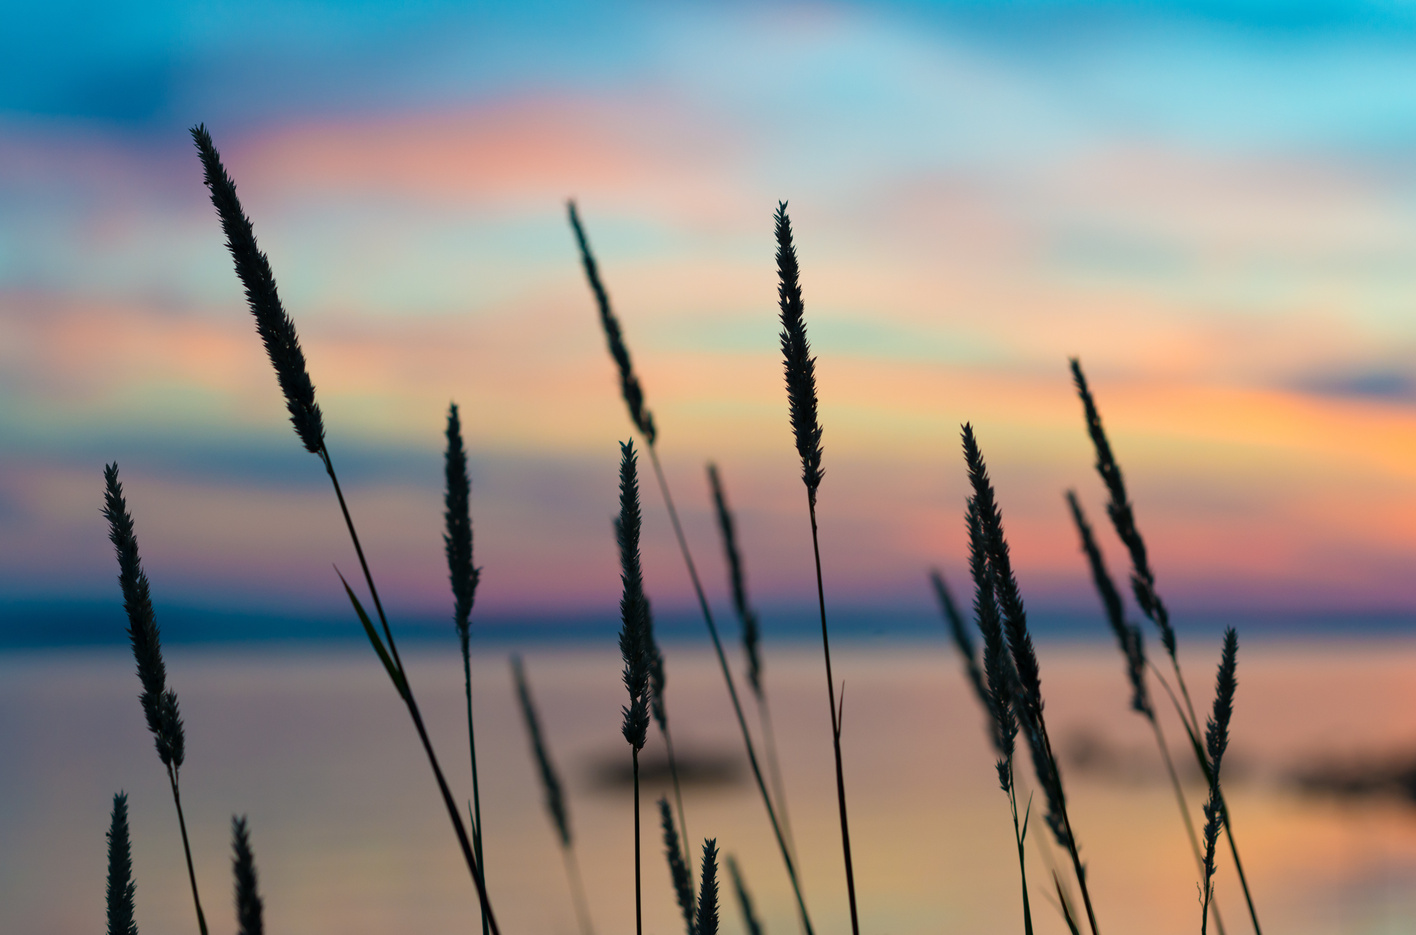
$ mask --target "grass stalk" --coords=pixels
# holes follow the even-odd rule
[[[180,795],[179,773],[185,759],[185,736],[176,692],[167,687],[165,663],[162,656],[160,635],[150,594],[150,584],[142,566],[133,519],[127,507],[117,463],[105,465],[105,502],[103,513],[109,524],[109,535],[119,566],[119,582],[129,623],[128,632],[141,685],[140,703],[160,760],[167,773],[178,819],[198,926],[201,935],[209,935],[199,895]]]
[[[823,475],[821,442],[822,430],[818,420],[814,363],[806,333],[798,264],[785,202],[780,202],[774,220],[777,245],[776,259],[779,277],[780,335],[791,422],[796,447],[801,459],[810,522],[832,735],[842,847],[853,935],[859,935],[859,922],[841,749],[841,710],[837,703],[831,661],[816,509],[817,493]]]
[[[471,828],[474,851],[480,869],[485,873],[482,816],[480,806],[480,791],[476,749],[470,657],[470,617],[481,572],[473,563],[473,538],[470,511],[470,481],[457,404],[450,403],[446,424],[444,541],[450,583],[454,598],[454,624],[458,636],[464,671],[464,681],[471,778],[473,790]],[[489,935],[489,924],[484,914],[482,920],[483,935]]]
[[[520,705],[542,786],[546,808],[557,833],[571,895],[582,935],[593,935],[593,929],[575,850],[568,809],[559,775],[550,757],[522,661],[518,655],[512,655],[511,667]]]
[[[1096,453],[1096,468],[1109,494],[1108,514],[1119,537],[1127,547],[1132,563],[1132,586],[1138,605],[1157,628],[1172,665],[1180,695],[1178,699],[1172,694],[1176,709],[1188,736],[1202,772],[1209,777],[1209,766],[1201,739],[1199,722],[1178,660],[1177,641],[1167,610],[1156,589],[1154,573],[1150,565],[1146,545],[1136,525],[1133,508],[1128,498],[1123,476],[1113,453],[1092,394],[1078,359],[1073,357],[1069,362],[1074,384],[1083,407],[1087,429]],[[1225,817],[1224,827],[1255,935],[1263,934],[1228,814],[1227,806],[1221,791],[1218,804]]]
[[[761,796],[791,884],[805,935],[815,935],[801,889],[794,858],[785,837],[763,774],[720,637],[676,510],[671,492],[657,454],[656,441],[657,435],[652,415],[645,407],[642,389],[634,371],[617,322],[598,274],[598,268],[573,203],[568,204],[569,219],[576,237],[587,278],[595,298],[611,354],[618,368],[622,392],[632,420],[644,439],[667,512],[726,685],[754,778]]]
[[[1027,740],[1038,781],[1047,801],[1046,822],[1059,844],[1068,852],[1083,900],[1092,935],[1098,935],[1098,928],[1086,878],[1086,869],[1080,858],[1075,834],[1071,824],[1059,765],[1051,744],[1044,717],[1039,668],[1028,627],[1024,605],[1012,568],[1010,555],[994,491],[971,426],[965,423],[962,433],[963,447],[973,494],[973,511],[987,556],[987,563],[1017,680],[1012,702],[1022,731]]]
[[[1216,692],[1212,715],[1207,722],[1206,737],[1206,750],[1211,766],[1209,778],[1209,797],[1204,809],[1207,821],[1204,829],[1205,849],[1201,883],[1203,896],[1202,926],[1201,935],[1207,934],[1208,908],[1212,901],[1216,842],[1224,817],[1220,787],[1221,766],[1228,742],[1229,723],[1232,717],[1234,696],[1236,691],[1237,635],[1232,626],[1226,630],[1221,660],[1216,681]]]
[[[263,903],[258,892],[256,871],[246,818],[233,816],[232,824],[233,838],[233,868],[236,912],[238,924],[238,935],[263,935]]]
[[[1145,679],[1148,662],[1140,629],[1126,620],[1120,594],[1114,583],[1084,511],[1074,491],[1068,490],[1066,499],[1103,608],[1126,664],[1132,691],[1131,709],[1146,718],[1156,740],[1198,869],[1203,872],[1204,858],[1184,793],[1166,743],[1161,724],[1150,698]],[[1210,902],[1211,909],[1219,935],[1226,935],[1218,903]]]
[[[769,774],[786,842],[792,854],[796,854],[788,811],[785,787],[779,761],[760,652],[760,628],[758,616],[748,601],[744,569],[737,543],[736,526],[717,467],[711,463],[706,468],[724,550],[734,609],[740,623],[747,679],[757,704]]]
[[[687,864],[685,850],[681,846],[680,837],[674,823],[673,813],[667,799],[661,797],[658,801],[666,860],[668,865],[677,903],[684,920],[686,935],[695,935],[695,916],[696,904],[691,876]]]
[[[382,630],[381,638],[346,581],[345,589],[370,641],[407,709],[425,753],[477,892],[491,935],[500,935],[482,874],[459,809],[445,779],[399,654],[377,589],[326,444],[321,414],[294,325],[282,306],[268,259],[258,248],[252,225],[241,207],[235,188],[204,125],[198,125],[190,130],[204,168],[204,180],[221,223],[233,262],[286,402],[292,424],[305,449],[319,457],[331,481]]]
[[[747,935],[763,935],[764,930],[757,916],[752,899],[734,856],[728,855],[726,862],[733,884],[738,903]]]
[[[701,871],[700,876],[701,883],[697,901],[697,911],[693,929],[695,935],[718,935],[719,914],[718,909],[718,894],[716,873],[717,865],[716,839],[705,839],[703,846]]]
[[[637,460],[632,441],[621,443],[621,455],[619,492],[620,510],[615,525],[623,590],[621,601],[622,626],[618,638],[624,664],[622,680],[629,694],[629,704],[623,707],[622,734],[632,749],[634,830],[634,855],[636,935],[642,935],[642,902],[639,753],[646,744],[651,690],[652,642],[648,604],[644,593],[639,546],[641,521],[637,474]]]
[[[107,935],[138,935],[135,919],[135,884],[132,878],[131,851],[126,793],[120,792],[114,796],[109,830],[106,834],[108,858],[108,868],[106,888]]]

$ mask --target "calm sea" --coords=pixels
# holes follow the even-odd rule
[[[472,887],[406,714],[370,651],[246,647],[169,650],[168,677],[180,696],[189,752],[181,783],[202,895],[213,932],[231,931],[230,816],[249,815],[269,931],[321,935],[471,932],[479,928]],[[1266,931],[1290,935],[1416,931],[1416,805],[1395,795],[1339,798],[1300,792],[1290,777],[1315,765],[1385,760],[1416,751],[1416,642],[1241,645],[1239,690],[1226,783],[1234,827]],[[146,935],[190,935],[196,929],[169,789],[142,721],[130,657],[117,649],[0,654],[0,932],[33,935],[91,934],[104,926],[105,833],[113,793],[125,789],[130,799],[139,928]],[[923,643],[885,648],[836,648],[836,674],[845,684],[843,747],[863,930],[875,933],[1021,931],[1020,901],[1010,819],[976,705],[949,646]],[[1040,646],[1049,726],[1063,754],[1072,813],[1104,933],[1194,933],[1199,925],[1197,872],[1146,722],[1129,712],[1120,661],[1110,646]],[[611,652],[540,648],[525,657],[552,751],[568,789],[574,833],[597,932],[628,932],[634,924],[630,752],[619,734],[619,659]],[[561,861],[512,691],[505,649],[479,649],[474,676],[488,883],[504,932],[573,935],[577,930]],[[798,932],[787,880],[749,773],[716,661],[700,647],[669,646],[667,697],[676,747],[685,761],[688,831],[736,856],[770,934]],[[806,895],[818,932],[849,931],[820,648],[804,644],[769,652],[766,675]],[[421,647],[407,660],[438,750],[459,795],[470,796],[460,660]],[[651,775],[643,797],[646,932],[681,932],[658,832],[655,800],[667,787]],[[1027,847],[1038,933],[1066,930],[1050,901],[1050,863],[1065,868],[1041,821],[1038,801]],[[1250,932],[1231,863],[1224,858],[1216,889],[1229,933]],[[1208,705],[1218,648],[1183,658],[1197,704]],[[723,887],[723,932],[743,931],[736,903]],[[655,735],[644,753],[651,774],[663,751]],[[1187,769],[1191,808],[1198,812],[1203,790]],[[1169,720],[1170,739],[1182,764],[1179,724]]]

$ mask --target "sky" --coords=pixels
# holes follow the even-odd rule
[[[0,608],[0,639],[70,640],[76,617],[35,618],[44,607],[118,608],[115,566],[100,513],[103,464],[119,462],[146,564],[169,638],[182,639],[182,613],[343,618],[335,572],[355,565],[323,468],[295,439],[231,266],[186,130],[205,122],[231,171],[304,346],[336,461],[376,574],[397,617],[435,620],[452,614],[441,544],[441,436],[448,401],[460,404],[471,460],[479,609],[486,619],[614,618],[620,586],[611,529],[619,442],[632,433],[564,214],[576,198],[660,430],[659,450],[712,599],[727,614],[725,579],[702,469],[715,460],[734,503],[753,599],[783,619],[808,614],[815,595],[810,536],[779,366],[771,212],[789,201],[820,391],[825,455],[820,517],[827,599],[844,613],[929,614],[925,570],[935,564],[963,591],[965,482],[958,427],[973,423],[992,472],[1024,595],[1039,610],[1097,611],[1062,494],[1074,487],[1100,528],[1104,501],[1066,361],[1082,358],[1129,486],[1163,594],[1181,615],[1416,616],[1416,161],[1416,12],[1393,3],[1024,3],[517,3],[57,3],[10,10],[0,45]],[[691,594],[656,490],[646,485],[645,569],[651,598],[666,615],[690,611]],[[1107,532],[1101,543],[1117,576],[1125,575],[1121,544]]]

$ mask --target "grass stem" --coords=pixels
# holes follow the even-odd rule
[[[741,704],[712,613],[697,573],[654,443],[647,444],[656,477],[682,556],[684,560],[722,672],[744,742],[750,766],[764,804],[792,886],[805,935],[815,935],[802,893],[793,856],[788,846],[763,775]]]
[[[175,807],[177,813],[191,889],[199,928],[201,935],[209,935],[198,891],[189,841],[180,795],[179,780],[175,768],[169,763],[167,770]]]

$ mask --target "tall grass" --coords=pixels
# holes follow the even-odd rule
[[[1228,744],[1228,734],[1236,689],[1237,635],[1233,627],[1226,629],[1220,665],[1218,669],[1213,710],[1206,727],[1206,750],[1210,763],[1208,799],[1204,808],[1206,823],[1204,831],[1205,845],[1202,880],[1203,902],[1201,935],[1206,933],[1207,911],[1213,896],[1213,878],[1215,870],[1215,849],[1219,830],[1224,821],[1220,780],[1222,760]]]
[[[180,770],[185,760],[185,737],[176,693],[166,685],[166,673],[148,579],[142,567],[133,521],[127,507],[116,463],[105,466],[105,504],[103,512],[109,524],[109,537],[115,549],[119,566],[119,582],[129,623],[128,632],[142,689],[140,702],[160,760],[166,771],[177,815],[200,935],[207,935],[208,930],[198,890],[180,792]]]
[[[778,756],[760,652],[760,627],[758,615],[749,602],[746,587],[746,577],[737,542],[736,524],[716,465],[709,463],[706,468],[724,551],[734,609],[740,624],[747,679],[758,708],[769,772],[784,837],[791,852],[796,854],[788,812],[786,793]]]
[[[1167,773],[1197,866],[1203,873],[1204,859],[1181,783],[1170,754],[1161,724],[1150,698],[1146,681],[1147,661],[1143,635],[1138,625],[1127,622],[1120,594],[1116,588],[1081,504],[1074,491],[1067,491],[1066,499],[1092,574],[1094,584],[1126,665],[1126,673],[1131,689],[1131,709],[1146,718],[1150,726]],[[1211,902],[1210,907],[1218,933],[1224,935],[1224,927],[1218,903]]]
[[[1201,731],[1178,658],[1176,635],[1170,621],[1168,611],[1157,590],[1145,543],[1139,531],[1120,468],[1114,456],[1097,408],[1078,358],[1072,358],[1069,362],[1075,388],[1082,403],[1086,425],[1096,453],[1096,468],[1109,494],[1107,510],[1115,531],[1128,550],[1132,564],[1131,584],[1137,603],[1157,628],[1170,660],[1180,694],[1178,698],[1160,671],[1152,666],[1157,679],[1171,697],[1176,711],[1183,725],[1200,769],[1208,780],[1211,770],[1207,753],[1201,739]],[[1217,805],[1223,817],[1223,825],[1254,930],[1261,935],[1261,929],[1224,797],[1220,790]]]
[[[582,935],[593,935],[593,928],[574,844],[568,807],[559,775],[551,759],[522,660],[518,655],[512,655],[511,664],[516,690],[542,787],[547,812],[557,833],[568,883]]]
[[[234,893],[239,935],[263,935],[263,902],[258,892],[256,868],[246,818],[233,816],[232,824]]]
[[[470,482],[457,404],[451,403],[447,414],[445,464],[445,521],[444,544],[451,588],[454,598],[454,620],[464,668],[464,681],[472,790],[472,841],[479,868],[485,873],[480,788],[477,764],[470,657],[470,617],[481,572],[473,563],[473,536],[470,512]],[[482,924],[484,935],[489,932],[489,922],[483,914]]]
[[[621,443],[620,490],[620,509],[615,528],[620,559],[622,584],[620,646],[623,662],[622,680],[629,696],[629,703],[623,707],[622,734],[632,749],[636,934],[642,935],[642,900],[639,755],[646,742],[649,719],[651,650],[647,602],[644,594],[639,550],[640,512],[635,454],[632,441]]]
[[[778,290],[781,331],[780,338],[792,431],[802,466],[802,479],[806,489],[814,558],[835,766],[835,773],[843,855],[853,935],[859,935],[859,923],[840,740],[842,711],[837,704],[834,677],[832,671],[816,512],[817,492],[823,476],[821,437],[814,370],[815,358],[811,356],[806,332],[798,264],[785,202],[780,202],[774,219],[777,248]]]
[[[235,188],[205,127],[200,124],[190,130],[204,169],[204,179],[226,237],[226,244],[285,399],[293,427],[306,450],[318,456],[329,477],[381,626],[382,634],[376,629],[354,592],[340,574],[347,595],[375,651],[407,709],[432,770],[448,816],[477,891],[482,911],[493,935],[500,935],[478,860],[430,740],[342,490],[325,439],[322,419],[293,322],[281,304],[269,260],[258,248],[252,225],[242,210]]]
[[[131,851],[126,793],[118,792],[114,797],[109,830],[106,834],[108,859],[106,890],[107,935],[137,935],[138,931],[135,920],[135,884],[132,878]]]
[[[1092,935],[1099,935],[1084,865],[1081,860],[1075,833],[1069,816],[1060,767],[1052,747],[1045,722],[1039,668],[1028,627],[1025,608],[1012,567],[1009,549],[1002,526],[1002,519],[984,460],[970,425],[965,424],[962,432],[963,448],[973,494],[974,508],[991,580],[1017,681],[1013,688],[1013,708],[1021,731],[1028,744],[1038,784],[1047,801],[1046,822],[1058,844],[1068,852],[1083,901]]]
[[[815,935],[800,884],[794,857],[785,836],[763,774],[721,640],[676,510],[670,489],[657,454],[657,431],[652,415],[646,406],[642,387],[635,371],[607,293],[599,276],[598,266],[579,218],[575,203],[567,202],[568,218],[575,236],[585,274],[594,298],[611,356],[616,365],[623,397],[632,421],[644,440],[667,512],[726,685],[751,768],[791,884],[805,935]]]

